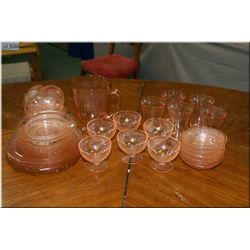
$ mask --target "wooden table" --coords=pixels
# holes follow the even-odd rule
[[[201,92],[213,96],[216,100],[216,104],[225,106],[228,111],[228,117],[223,131],[228,135],[224,163],[211,170],[195,170],[183,163],[179,157],[174,161],[175,167],[172,172],[165,174],[156,173],[150,167],[151,160],[148,155],[146,149],[143,153],[143,161],[137,165],[128,166],[120,160],[122,154],[117,146],[116,139],[113,139],[113,147],[111,155],[108,161],[109,165],[108,169],[99,174],[90,173],[84,166],[84,161],[80,158],[76,165],[63,172],[52,174],[42,174],[36,176],[15,172],[5,159],[5,147],[7,139],[12,135],[18,122],[24,115],[22,104],[23,95],[31,86],[38,83],[4,85],[2,89],[3,104],[2,115],[2,203],[3,207],[129,207],[249,207],[249,98],[249,94],[233,90],[188,84],[154,81],[128,80],[111,80],[114,88],[118,88],[122,94],[122,109],[137,110],[141,95],[159,95],[161,91],[168,89],[182,89],[188,94]],[[68,108],[68,112],[73,113],[79,122],[74,110],[70,84],[69,80],[40,82],[44,84],[55,84],[63,90],[65,95],[65,104]]]

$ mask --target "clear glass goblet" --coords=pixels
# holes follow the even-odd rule
[[[126,129],[136,129],[140,126],[141,120],[141,116],[138,112],[126,110],[122,111],[120,111],[116,112],[113,116],[113,120],[115,121],[117,126],[117,130],[120,131]]]
[[[97,118],[92,120],[87,123],[87,130],[89,135],[102,135],[107,137],[111,140],[114,136],[116,132],[116,124],[112,119],[106,118]]]
[[[173,169],[174,165],[171,161],[173,161],[177,156],[179,152],[180,148],[180,143],[175,139],[171,137],[167,138],[163,136],[157,136],[150,138],[147,144],[148,148],[149,155],[155,160],[151,162],[151,166],[156,172],[165,173],[169,172]]]
[[[142,156],[138,154],[140,153],[146,148],[148,137],[147,135],[144,131],[136,129],[128,129],[120,131],[117,135],[117,141],[118,145],[122,151],[128,154],[122,157],[123,162],[124,162],[128,164],[136,164],[138,163],[142,160]]]
[[[170,137],[174,130],[174,126],[172,122],[171,123],[168,119],[158,118],[151,118],[144,122],[143,126],[143,130],[147,133],[148,137],[150,138],[157,135],[161,135],[166,137]]]
[[[105,136],[97,135],[93,135],[95,136],[89,136],[84,138],[79,142],[78,147],[81,155],[85,160],[90,162],[86,164],[86,168],[90,171],[96,173],[98,173],[103,171],[108,167],[107,162],[104,161],[109,155],[111,151],[112,145],[111,147],[112,144],[109,138]]]

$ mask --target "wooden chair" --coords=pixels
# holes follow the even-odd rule
[[[32,80],[36,81],[41,79],[40,60],[39,56],[40,56],[38,45],[35,43],[25,43],[20,42],[19,45],[19,49],[17,50],[6,50],[2,51],[2,56],[10,56],[27,55],[31,70],[31,74]]]
[[[93,59],[87,60],[81,62],[81,74],[84,75],[84,74],[101,75],[106,77],[117,78],[128,78],[132,76],[135,78],[139,78],[140,62],[140,55],[142,43],[130,43],[131,46],[134,46],[134,58],[132,59],[122,56],[123,55],[114,54],[115,50],[115,43],[110,43],[109,50],[109,54],[105,56],[99,57]]]

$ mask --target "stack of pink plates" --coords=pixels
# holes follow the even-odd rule
[[[218,165],[223,161],[225,149],[225,145],[227,141],[227,136],[221,131],[216,129],[210,128],[191,128],[184,131],[181,135],[180,141],[181,143],[180,157],[185,163],[194,168],[201,169],[209,169],[214,167]]]
[[[34,174],[44,172],[57,172],[65,169],[76,163],[80,156],[78,149],[78,143],[81,139],[81,135],[72,116],[66,113],[57,111],[51,111],[47,112],[42,112],[32,116],[26,116],[20,123],[14,135],[10,139],[7,144],[7,160],[12,165],[15,170]]]

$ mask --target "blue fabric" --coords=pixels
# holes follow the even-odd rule
[[[69,43],[68,46],[68,51],[69,55],[73,57],[77,57],[85,60],[94,58],[94,44],[92,43]]]

